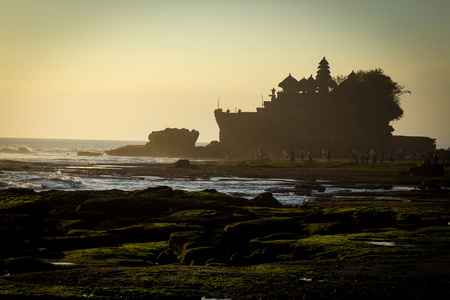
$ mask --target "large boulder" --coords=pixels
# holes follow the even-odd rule
[[[52,265],[41,260],[29,257],[22,257],[18,258],[10,258],[5,261],[6,267],[7,272],[11,274],[15,274],[33,272],[46,271],[52,269],[53,267]]]
[[[204,146],[199,146],[195,147],[195,150],[194,155],[197,157],[205,157],[218,158],[224,158],[227,151],[230,148],[224,144],[217,141],[211,141],[208,145]]]
[[[177,161],[173,164],[174,169],[175,168],[184,169],[195,169],[196,167],[195,165],[191,165],[190,161],[186,159],[181,159]]]
[[[186,264],[204,265],[209,259],[222,259],[226,258],[226,253],[221,242],[217,238],[206,235],[203,231],[186,231],[184,232],[175,232],[170,235],[169,240],[169,246],[177,255],[180,262]]]
[[[253,199],[251,201],[254,205],[255,206],[261,207],[280,208],[282,207],[282,205],[275,197],[274,198],[272,193],[268,192],[264,192]]]
[[[188,129],[167,128],[162,131],[154,131],[148,135],[149,143],[146,144],[156,155],[179,156],[191,156],[194,152],[195,144],[199,136],[199,132],[195,130],[188,131]]]
[[[351,233],[361,232],[361,225],[353,223],[337,222],[329,222],[327,223],[313,223],[306,226],[305,230],[308,234],[313,235],[328,235],[332,234]]]
[[[231,224],[226,226],[220,238],[228,249],[241,250],[249,247],[251,239],[268,236],[269,235],[279,233],[293,233],[302,234],[302,225],[297,219],[286,217],[271,217],[273,218],[268,218],[246,221]]]
[[[444,170],[444,166],[442,165],[420,165],[422,166],[418,166],[410,168],[410,173],[411,175],[420,176],[443,176]]]

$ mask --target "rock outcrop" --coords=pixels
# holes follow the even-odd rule
[[[161,131],[154,131],[150,133],[148,138],[149,142],[146,146],[150,148],[152,153],[155,153],[156,155],[173,156],[191,156],[194,152],[195,144],[199,136],[199,132],[195,130],[190,131],[187,129],[166,128],[165,130]]]
[[[199,132],[194,130],[171,128],[166,128],[165,130],[159,131],[154,131],[148,135],[149,142],[145,145],[128,145],[111,150],[105,151],[106,154],[112,156],[131,156],[154,157],[184,157],[223,158],[228,148],[227,146],[217,141],[213,141],[209,144],[205,146],[195,146],[197,140],[199,136]]]

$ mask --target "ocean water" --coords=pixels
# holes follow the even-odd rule
[[[38,191],[54,189],[61,190],[106,190],[110,189],[133,190],[145,189],[149,187],[164,186],[190,191],[199,191],[205,189],[215,189],[221,193],[231,194],[250,199],[266,191],[274,191],[274,197],[284,204],[299,204],[309,201],[314,201],[317,197],[321,197],[323,193],[313,192],[311,196],[303,196],[295,195],[293,188],[298,181],[289,179],[269,178],[262,179],[256,178],[221,177],[201,178],[168,178],[152,176],[138,176],[122,172],[121,175],[105,172],[100,175],[93,176],[91,172],[73,172],[77,170],[102,169],[126,168],[126,164],[153,163],[160,163],[173,164],[178,158],[125,157],[109,156],[76,156],[79,151],[88,151],[102,153],[108,150],[127,145],[145,145],[145,141],[76,140],[48,139],[30,139],[0,138],[0,165],[12,161],[52,164],[57,166],[57,170],[53,172],[32,170],[8,171],[0,171],[0,188],[26,188]],[[323,182],[327,193],[339,198],[340,191],[344,190]],[[412,187],[394,187],[394,190],[410,189]],[[360,193],[364,190],[352,189],[356,193]],[[403,202],[408,199],[396,199]]]

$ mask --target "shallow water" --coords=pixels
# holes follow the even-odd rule
[[[268,190],[272,192],[275,198],[284,204],[301,204],[308,201],[313,201],[318,198],[331,197],[335,199],[352,199],[359,198],[400,201],[410,201],[405,198],[374,195],[362,196],[366,190],[359,188],[352,189],[336,187],[330,184],[325,185],[325,192],[312,191],[311,196],[304,196],[296,195],[294,187],[298,182],[297,180],[272,178],[267,179],[253,178],[223,177],[199,178],[168,178],[153,176],[99,175],[95,177],[69,174],[62,168],[56,172],[21,172],[5,171],[0,173],[0,188],[6,188],[11,187],[32,189],[38,191],[54,189],[61,190],[106,190],[110,189],[133,190],[145,189],[149,187],[164,186],[169,186],[174,189],[193,191],[209,189],[214,189],[219,192],[251,199]],[[393,186],[391,191],[400,191],[409,190],[414,187]],[[387,191],[382,189],[375,190],[371,189],[369,193],[382,193]],[[77,168],[77,166],[71,166],[67,169]],[[98,166],[89,166],[90,169]],[[113,165],[107,168],[115,168]]]
[[[285,204],[301,204],[308,201],[313,201],[321,197],[327,197],[339,200],[359,198],[401,201],[408,201],[408,199],[370,195],[374,193],[379,194],[385,192],[382,188],[376,189],[366,189],[360,186],[342,187],[332,185],[329,181],[321,180],[317,181],[325,187],[325,192],[321,193],[313,191],[310,196],[301,196],[294,193],[294,186],[299,182],[295,180],[272,178],[268,179],[227,177],[197,178],[166,178],[150,176],[117,175],[117,174],[93,176],[83,172],[83,170],[114,170],[127,168],[127,164],[137,164],[160,163],[171,164],[179,159],[176,158],[118,157],[105,155],[90,157],[77,156],[78,151],[88,151],[102,153],[106,150],[117,148],[129,144],[145,144],[145,142],[133,141],[60,140],[28,139],[10,139],[0,138],[0,160],[5,159],[22,162],[50,164],[59,168],[56,172],[40,171],[0,171],[0,188],[14,187],[31,189],[39,191],[52,189],[63,190],[106,190],[110,189],[135,190],[158,186],[169,186],[175,189],[194,191],[209,189],[250,199],[266,191],[271,191],[278,200]],[[390,191],[407,191],[414,188],[411,186],[393,186]]]

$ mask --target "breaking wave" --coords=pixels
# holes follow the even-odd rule
[[[15,154],[31,154],[36,153],[31,149],[30,148],[23,146],[19,147],[8,147],[0,148],[0,152],[2,153]]]
[[[67,175],[63,174],[59,171],[54,173],[42,172],[4,172],[0,173],[0,188],[23,188],[37,190],[62,189],[69,189],[69,190],[82,188],[84,186],[84,182],[80,177]]]

